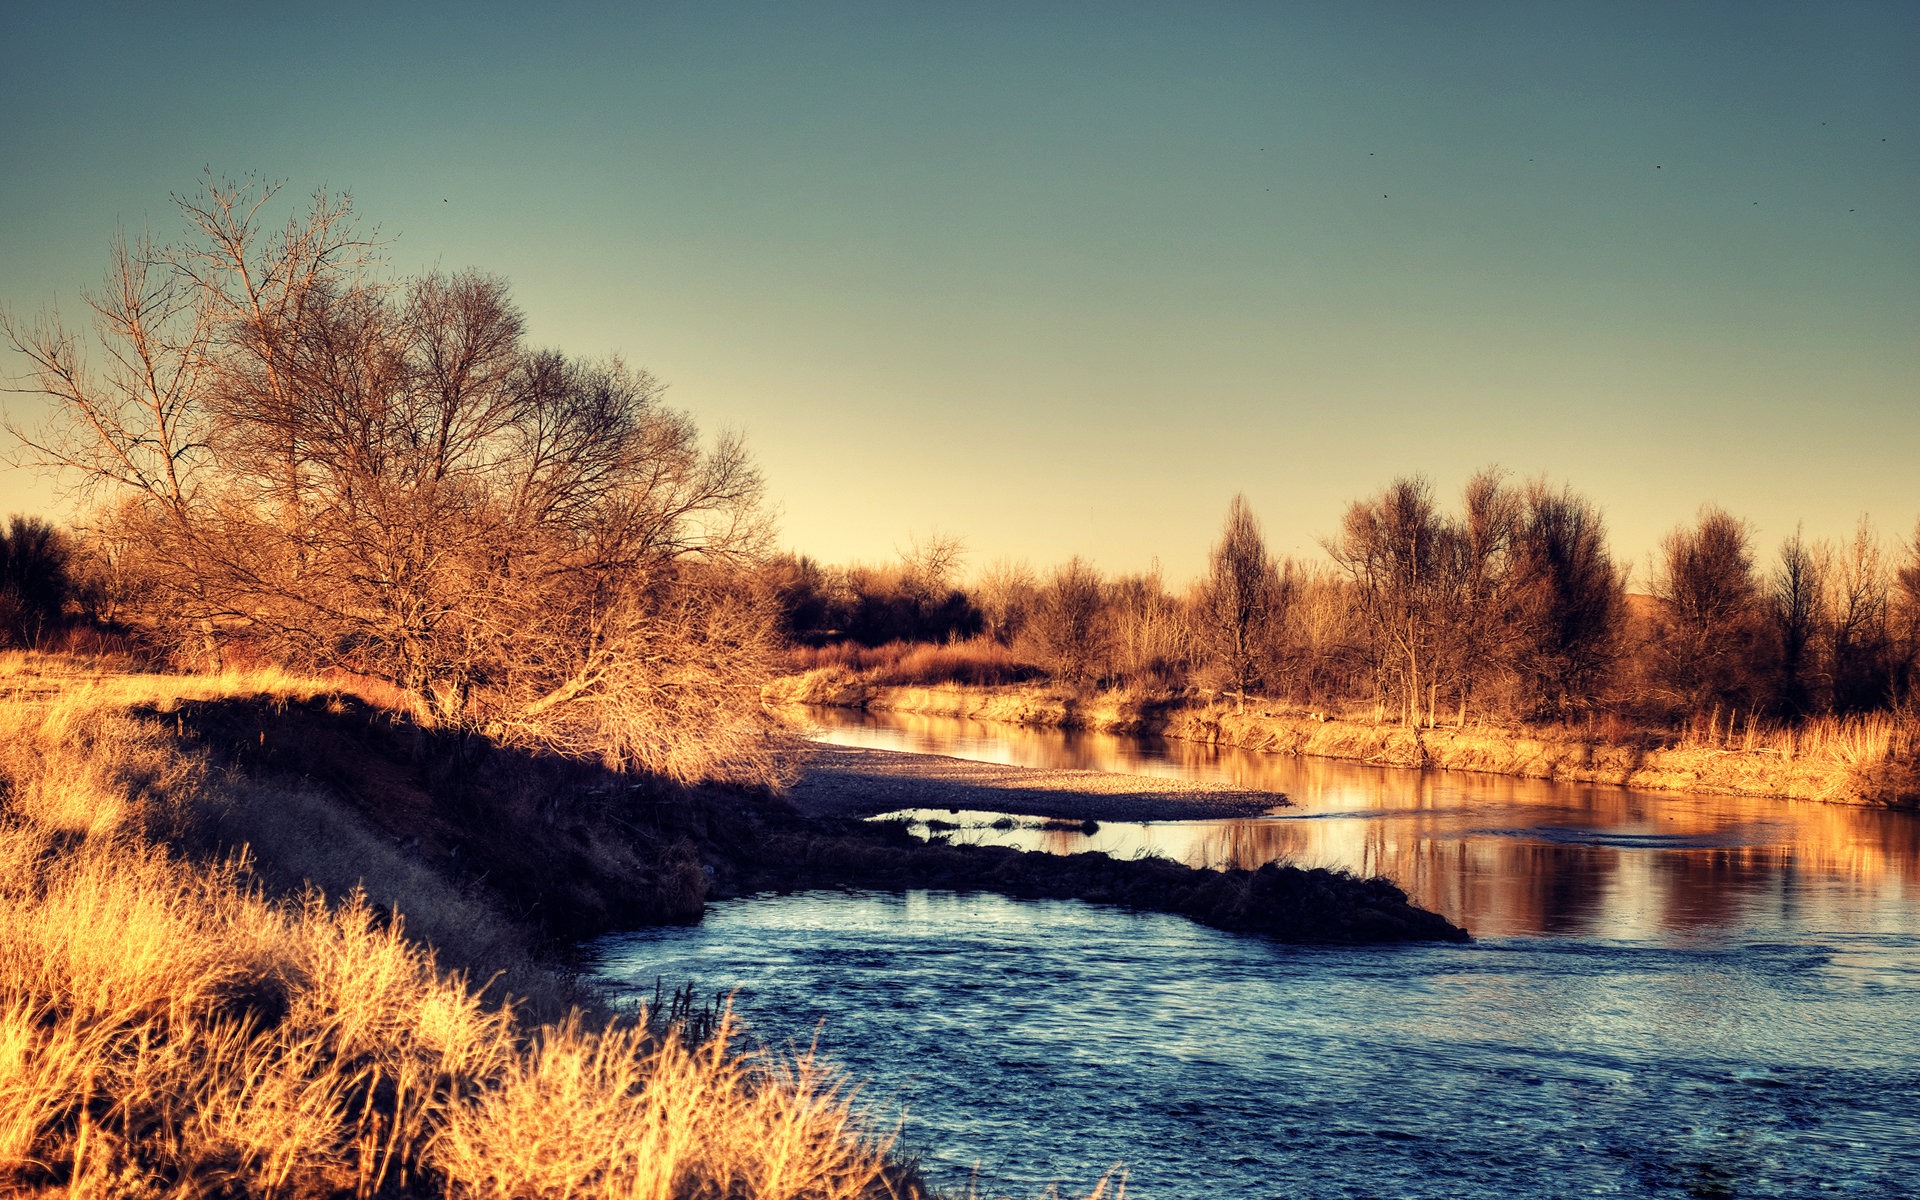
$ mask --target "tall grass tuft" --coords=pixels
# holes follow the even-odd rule
[[[613,1196],[657,1200],[686,1195],[747,1196],[776,1200],[863,1196],[882,1182],[881,1159],[855,1135],[848,1096],[807,1058],[772,1069],[730,1051],[731,1020],[703,1045],[690,1048],[675,1033],[654,1044],[643,1027],[611,1025],[598,1031],[583,1030],[577,1018],[547,1029],[530,1045],[508,1060],[483,1094],[448,1113],[430,1151],[455,1195],[484,1200],[558,1200],[574,1196]]]

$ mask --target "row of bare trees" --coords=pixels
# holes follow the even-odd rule
[[[304,669],[338,668],[381,678],[411,694],[426,717],[686,778],[763,770],[757,689],[770,653],[770,609],[752,571],[768,540],[760,477],[737,436],[704,443],[691,418],[664,405],[659,381],[616,360],[584,361],[528,345],[523,318],[500,279],[476,273],[393,278],[356,225],[349,201],[323,194],[279,227],[268,226],[274,187],[209,180],[204,195],[177,201],[189,234],[174,246],[117,240],[105,286],[88,295],[90,338],[49,318],[0,322],[0,330],[32,364],[31,388],[53,401],[47,422],[13,429],[33,462],[62,469],[100,504],[92,535],[141,618],[182,654],[216,663],[235,646]]]
[[[973,590],[986,631],[1062,677],[1163,687],[1200,685],[1237,697],[1259,694],[1323,706],[1363,702],[1407,720],[1463,719],[1479,705],[1531,715],[1568,713],[1594,702],[1608,678],[1625,613],[1623,575],[1608,557],[1600,514],[1582,498],[1537,481],[1515,489],[1491,471],[1472,480],[1458,515],[1443,512],[1424,479],[1404,479],[1349,508],[1339,534],[1326,542],[1333,565],[1303,564],[1272,556],[1246,498],[1234,496],[1204,577],[1179,596],[1169,592],[1157,571],[1107,580],[1078,558],[1042,578],[1020,565],[995,564]]]
[[[872,647],[891,642],[944,642],[970,637],[982,631],[982,615],[971,598],[957,584],[965,544],[952,535],[936,534],[924,539],[911,540],[896,562],[882,565],[827,566],[805,556],[788,553],[769,560],[764,573],[780,607],[782,632],[793,644],[817,646],[845,640]]]
[[[1771,569],[1757,569],[1749,527],[1720,509],[1708,507],[1694,524],[1674,531],[1662,543],[1651,582],[1652,627],[1641,666],[1646,685],[1658,701],[1680,712],[1702,712],[1715,705],[1767,710],[1789,717],[1828,712],[1860,712],[1913,702],[1920,687],[1920,528],[1891,555],[1865,517],[1848,539],[1809,541],[1799,529],[1782,542]]]
[[[1449,509],[1422,477],[1400,479],[1348,507],[1320,565],[1275,558],[1245,498],[1234,497],[1202,581],[1174,593],[1156,571],[1110,579],[1078,557],[1042,575],[1020,564],[996,563],[969,590],[957,586],[960,543],[942,535],[914,545],[890,568],[827,568],[793,557],[769,561],[761,479],[738,437],[705,441],[647,372],[532,347],[504,282],[478,273],[392,277],[344,199],[318,194],[304,211],[270,227],[275,188],[209,180],[204,194],[178,201],[188,236],[172,246],[117,239],[104,287],[86,295],[90,330],[0,314],[0,331],[32,366],[28,389],[50,400],[48,421],[12,427],[30,462],[58,468],[99,503],[78,549],[98,612],[136,625],[182,656],[217,664],[237,647],[299,668],[371,674],[410,694],[425,718],[686,777],[766,771],[757,684],[770,670],[777,616],[790,640],[952,640],[985,635],[1062,679],[1279,697],[1322,707],[1364,705],[1407,722],[1560,717],[1625,706],[1670,718],[1725,705],[1792,716],[1908,702],[1920,664],[1920,537],[1889,554],[1866,523],[1841,544],[1788,538],[1774,567],[1759,569],[1747,525],[1712,507],[1661,544],[1643,596],[1630,596],[1597,507],[1568,489],[1481,472]],[[50,602],[9,583],[7,621],[43,631]],[[52,552],[27,529],[9,532],[6,563]]]
[[[1353,587],[1376,703],[1413,721],[1436,722],[1443,703],[1465,721],[1477,701],[1536,714],[1568,715],[1597,701],[1618,646],[1625,609],[1624,576],[1608,555],[1601,515],[1586,499],[1538,480],[1513,488],[1490,470],[1468,481],[1458,514],[1443,513],[1424,478],[1398,479],[1375,497],[1352,504],[1327,549]]]
[[[1720,708],[1784,717],[1866,711],[1910,702],[1920,684],[1920,538],[1889,552],[1864,520],[1847,542],[1810,542],[1796,531],[1769,568],[1758,565],[1747,525],[1711,506],[1662,541],[1639,593],[1629,593],[1628,568],[1611,555],[1600,509],[1570,489],[1538,479],[1517,483],[1492,469],[1472,477],[1451,509],[1422,477],[1403,478],[1349,505],[1321,564],[1274,557],[1245,498],[1234,496],[1202,580],[1175,593],[1157,571],[1109,578],[1078,557],[1045,573],[1002,560],[983,570],[969,589],[943,589],[943,613],[965,615],[923,636],[950,641],[979,633],[1064,681],[1166,690],[1195,686],[1238,699],[1254,694],[1323,709],[1356,709],[1418,725],[1500,719],[1572,721],[1604,711],[1673,722]]]

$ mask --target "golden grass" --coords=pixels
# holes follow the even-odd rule
[[[875,686],[919,686],[949,683],[976,686],[1008,684],[1035,679],[1043,672],[1008,649],[989,638],[975,638],[967,641],[942,644],[898,641],[870,648],[849,641],[820,647],[796,647],[788,652],[788,670],[800,673],[824,669],[836,670]]]
[[[535,1029],[516,1009],[452,971],[363,894],[271,898],[244,856],[197,862],[162,839],[247,803],[170,741],[166,720],[128,716],[127,706],[243,693],[310,697],[322,685],[272,672],[194,679],[70,670],[61,688],[47,689],[51,671],[8,657],[0,666],[10,698],[0,704],[0,1192],[163,1197],[365,1197],[402,1194],[471,1197],[807,1197],[822,1200],[891,1194],[885,1144],[859,1128],[849,1096],[811,1060],[781,1063],[737,1055],[722,1035],[697,1048],[648,1030],[645,1014],[590,1030],[578,1014]]]
[[[347,694],[389,711],[412,713],[416,703],[403,692],[379,680],[340,673],[323,677],[292,673],[274,665],[250,665],[212,673],[188,674],[141,671],[124,656],[51,655],[19,650],[0,652],[0,704],[42,703],[85,712],[115,711],[138,707],[169,711],[181,702],[264,696],[291,701],[306,701],[322,695]]]
[[[1772,722],[1731,714],[1722,728],[1716,711],[1702,730],[1697,724],[1689,729],[1681,745],[1701,745],[1713,748],[1735,749],[1750,753],[1774,753],[1788,759],[1828,760],[1852,766],[1920,756],[1920,724],[1885,713],[1813,718],[1796,723]]]
[[[548,1029],[537,1042],[506,1061],[489,1090],[447,1114],[432,1151],[454,1194],[484,1200],[593,1195],[665,1200],[688,1193],[775,1198],[861,1195],[881,1180],[874,1149],[858,1140],[846,1096],[808,1058],[769,1073],[728,1050],[731,1021],[723,1020],[721,1034],[700,1048],[689,1048],[674,1037],[650,1049],[644,1029],[614,1025],[589,1033],[575,1020]],[[646,1087],[634,1087],[632,1063],[648,1063]]]
[[[1385,766],[1476,771],[1517,776],[1628,785],[1636,788],[1792,798],[1885,807],[1920,808],[1920,720],[1891,714],[1817,719],[1791,726],[1713,716],[1675,737],[1648,731],[1622,738],[1606,736],[1604,728],[1469,726],[1419,728],[1357,716],[1336,716],[1256,701],[1232,706],[1180,695],[1105,691],[1086,695],[1048,685],[883,687],[858,682],[841,669],[827,667],[773,681],[764,693],[770,704],[829,704],[932,716],[948,716],[1026,726],[1076,728],[1119,734],[1151,733],[1182,740],[1274,753],[1353,760]]]

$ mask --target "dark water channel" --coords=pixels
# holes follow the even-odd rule
[[[944,836],[1243,865],[1278,856],[1385,875],[1475,933],[1475,945],[1362,950],[1289,948],[1165,918],[1071,904],[946,894],[814,894],[719,903],[700,928],[619,935],[597,945],[607,978],[650,992],[656,977],[734,988],[756,1035],[774,1046],[818,1041],[884,1113],[905,1112],[905,1135],[944,1185],[1027,1197],[1058,1180],[1069,1195],[1123,1161],[1133,1197],[1920,1196],[1920,820],[1911,814],[1378,768],[1143,740],[826,711],[824,739],[1020,763],[1221,778],[1289,794],[1295,805],[1259,819],[1103,827],[1094,835],[992,827],[992,815],[929,813],[959,827]]]

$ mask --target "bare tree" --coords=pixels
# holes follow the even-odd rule
[[[1826,618],[1821,638],[1828,675],[1830,702],[1836,711],[1850,712],[1875,708],[1887,702],[1891,681],[1888,677],[1889,642],[1887,620],[1891,582],[1880,544],[1867,517],[1861,517],[1852,539],[1834,551],[1824,606]]]
[[[1553,713],[1564,719],[1598,701],[1618,658],[1625,611],[1624,578],[1608,553],[1604,524],[1598,509],[1566,487],[1555,492],[1543,479],[1529,482],[1523,495],[1524,513],[1516,536],[1512,612],[1515,630],[1514,661],[1532,711]]]
[[[1826,623],[1825,610],[1828,577],[1831,566],[1831,549],[1821,543],[1809,545],[1799,527],[1781,546],[1778,564],[1771,577],[1766,601],[1776,645],[1778,681],[1775,688],[1777,706],[1789,716],[1805,715],[1812,706],[1811,679],[1817,647],[1815,639]]]
[[[208,172],[199,195],[173,197],[193,237],[161,252],[173,276],[190,292],[208,324],[214,353],[207,360],[211,375],[205,401],[215,429],[233,433],[221,448],[227,461],[242,464],[279,504],[283,523],[296,526],[306,513],[301,501],[303,450],[295,430],[303,400],[300,361],[323,309],[377,293],[364,274],[375,265],[376,240],[360,236],[350,197],[315,191],[304,214],[290,214],[278,231],[268,231],[262,218],[282,188],[278,184],[218,179]]]
[[[1660,607],[1653,643],[1655,682],[1665,699],[1687,713],[1701,712],[1714,703],[1752,704],[1754,649],[1760,607],[1748,526],[1716,506],[1706,505],[1692,526],[1675,529],[1661,543],[1650,587]]]
[[[1472,698],[1491,693],[1496,682],[1508,674],[1518,652],[1519,622],[1514,612],[1516,559],[1526,511],[1522,496],[1504,484],[1504,471],[1490,466],[1471,477],[1463,490],[1461,517],[1443,522],[1440,532],[1440,575],[1433,590],[1433,624],[1436,634],[1435,668],[1429,673],[1428,704],[1430,724],[1441,693],[1450,694],[1457,704],[1458,722],[1465,724]]]
[[[1892,698],[1911,712],[1920,686],[1920,522],[1917,522],[1913,533],[1902,546],[1900,559],[1894,571],[1894,581],[1890,596],[1890,626],[1893,651],[1893,677]]]
[[[59,470],[84,499],[128,493],[138,497],[149,513],[144,534],[154,542],[156,559],[173,565],[159,580],[169,598],[171,611],[199,629],[202,654],[218,662],[213,622],[229,614],[205,583],[204,544],[192,534],[208,509],[213,426],[204,401],[210,381],[213,320],[191,287],[184,285],[147,238],[130,245],[122,234],[114,239],[110,266],[101,288],[82,294],[92,318],[90,340],[48,315],[24,324],[8,312],[0,312],[0,331],[31,366],[31,389],[53,401],[53,416],[34,428],[9,420],[7,425],[28,464]],[[88,340],[104,361],[89,362]]]
[[[1108,586],[1105,606],[1111,626],[1116,674],[1136,685],[1159,688],[1171,687],[1186,675],[1191,657],[1187,615],[1181,602],[1167,592],[1157,560],[1148,572],[1115,578]]]
[[[757,707],[740,701],[762,669],[770,606],[757,600],[744,570],[766,547],[761,478],[736,435],[705,446],[691,418],[662,405],[659,382],[616,361],[584,363],[524,346],[523,321],[501,280],[473,273],[395,281],[372,276],[347,204],[318,197],[308,215],[267,238],[258,212],[272,190],[211,185],[206,199],[181,204],[197,240],[162,252],[117,248],[113,290],[94,307],[113,369],[97,378],[83,372],[71,338],[52,325],[6,326],[59,411],[49,430],[23,439],[39,460],[72,469],[83,484],[132,494],[137,518],[160,532],[154,552],[206,631],[225,630],[301,668],[341,666],[389,680],[417,698],[423,716],[441,724],[483,724],[511,736],[688,778],[698,760],[717,770],[759,771],[760,759],[718,748],[751,744],[761,731]]]
[[[936,530],[924,537],[916,535],[910,536],[908,548],[900,553],[905,573],[904,582],[910,591],[930,603],[937,602],[952,590],[966,552],[966,541],[958,536]]]
[[[1370,645],[1376,703],[1383,709],[1391,703],[1400,709],[1407,724],[1417,724],[1434,665],[1438,609],[1437,596],[1444,578],[1445,525],[1433,501],[1431,486],[1422,476],[1398,478],[1374,498],[1350,505],[1338,536],[1326,542],[1327,551],[1351,578]]]
[[[1397,706],[1406,722],[1436,723],[1444,699],[1464,724],[1476,705],[1532,716],[1546,711],[1565,715],[1594,699],[1617,657],[1624,598],[1621,576],[1607,554],[1603,521],[1589,502],[1537,479],[1522,489],[1508,487],[1499,468],[1487,468],[1468,480],[1457,517],[1440,512],[1424,478],[1399,479],[1378,495],[1350,506],[1340,535],[1326,546],[1347,575],[1363,640],[1370,648],[1377,704]]]
[[[1034,608],[1038,591],[1038,582],[1030,565],[1025,561],[1001,559],[991,564],[984,570],[974,588],[976,601],[982,613],[986,634],[1001,644],[1011,646],[1022,631]]]
[[[1220,540],[1214,545],[1200,596],[1204,642],[1228,689],[1243,703],[1247,693],[1262,680],[1276,625],[1281,621],[1288,590],[1281,571],[1268,552],[1258,523],[1243,494],[1236,493],[1230,503]]]
[[[1369,668],[1370,633],[1361,617],[1354,583],[1333,568],[1319,567],[1302,571],[1294,577],[1294,596],[1287,607],[1281,635],[1287,654],[1298,663],[1294,676],[1297,699],[1321,707],[1358,691],[1364,695],[1375,679]]]

